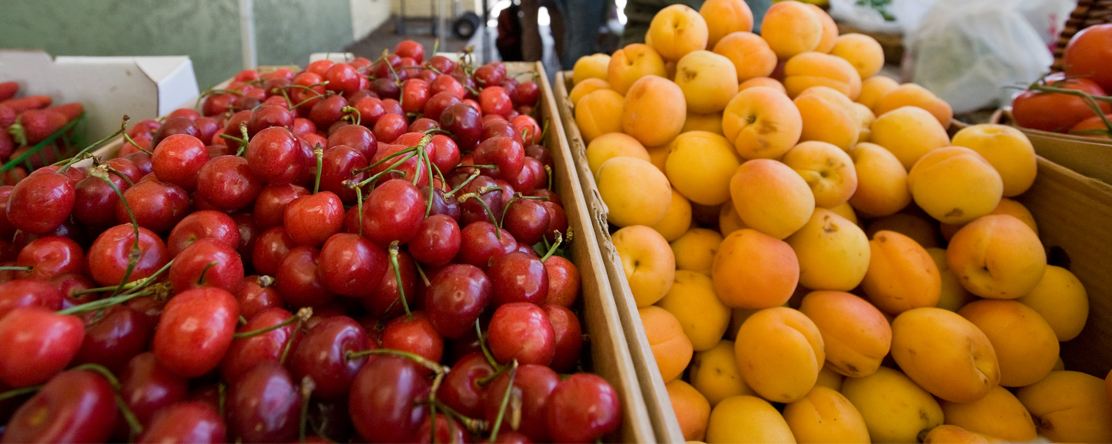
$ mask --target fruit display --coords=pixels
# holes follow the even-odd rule
[[[74,135],[72,130],[84,113],[84,108],[81,103],[70,103],[52,106],[53,100],[49,95],[34,95],[19,97],[19,83],[12,81],[0,82],[0,165],[0,184],[13,185],[27,176],[28,172],[72,155],[75,144]]]
[[[839,35],[833,20],[820,8],[794,1],[775,2],[761,23],[762,36],[751,33],[752,16],[742,0],[719,0],[698,11],[679,4],[666,7],[653,18],[644,43],[580,59],[566,79],[570,139],[581,146],[580,170],[586,185],[597,187],[621,280],[626,282],[654,362],[684,440],[708,442],[960,442],[1029,441],[1041,437],[1057,442],[1112,442],[1112,374],[1107,366],[1097,375],[1067,370],[1060,357],[1060,344],[1078,337],[1090,316],[1088,294],[1076,276],[1048,257],[1033,214],[1020,202],[1036,180],[1038,162],[1030,140],[1014,127],[987,124],[967,126],[954,121],[950,106],[922,87],[877,76],[885,60],[879,43],[865,35]],[[1068,110],[1048,105],[1046,112],[1065,115]]]
[[[565,197],[554,192],[554,146],[545,146],[547,121],[535,121],[541,87],[496,62],[479,66],[438,55],[425,59],[422,45],[407,40],[377,60],[317,61],[303,69],[244,70],[223,88],[205,93],[198,110],[179,109],[162,118],[128,126],[112,159],[84,155],[33,172],[13,187],[0,188],[4,208],[0,300],[0,431],[3,442],[547,442],[617,441],[626,407],[612,383],[589,371],[580,271],[568,252],[586,247],[570,229]]]
[[[1051,74],[1033,84],[1015,98],[1012,104],[1012,116],[1018,126],[1029,129],[1070,134],[1105,139],[1112,138],[1112,75],[1112,24],[1096,24],[1082,30],[1070,38],[1062,59],[1064,71]]]

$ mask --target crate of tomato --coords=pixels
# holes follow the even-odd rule
[[[46,165],[72,154],[79,139],[79,133],[73,129],[84,116],[84,108],[81,103],[74,102],[53,106],[53,99],[46,95],[31,95],[21,96],[19,83],[14,81],[0,82],[0,184],[13,185],[35,169]]]
[[[290,441],[310,435],[333,441],[391,442],[492,440],[498,442],[654,442],[651,426],[550,86],[539,63],[472,65],[437,56],[424,60],[421,46],[408,42],[379,60],[317,61],[306,67],[244,72],[200,98],[196,110],[180,109],[159,120],[134,123],[125,137],[61,171],[34,175],[36,182],[77,185],[73,211],[46,211],[33,223],[12,219],[12,225],[48,236],[24,246],[0,287],[53,293],[10,308],[0,303],[0,341],[19,351],[0,354],[0,417],[9,440],[181,439],[191,441]],[[34,426],[38,403],[49,398],[60,411],[79,401],[98,405],[98,414],[63,423],[66,417],[48,414],[47,426]],[[59,248],[81,259],[58,265],[33,252]],[[154,401],[144,396],[154,379],[169,388]],[[82,230],[62,229],[75,220]]]

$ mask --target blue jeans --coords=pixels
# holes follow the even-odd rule
[[[556,6],[562,16],[565,27],[563,54],[561,54],[561,62],[564,70],[571,70],[577,60],[581,57],[593,54],[597,51],[599,36],[599,30],[605,23],[610,4],[610,0],[554,0]]]

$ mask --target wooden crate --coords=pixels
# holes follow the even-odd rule
[[[558,110],[553,90],[540,63],[515,62],[506,64],[508,74],[534,73],[541,92],[538,105],[538,121],[543,126],[547,120],[550,129],[545,136],[545,144],[550,150],[555,164],[553,182],[554,189],[561,196],[573,239],[570,247],[571,259],[580,271],[582,308],[580,317],[584,333],[590,338],[586,345],[590,354],[590,370],[607,380],[619,395],[623,412],[619,441],[629,443],[654,443],[658,441],[653,429],[656,417],[650,416],[639,382],[640,373],[630,352],[634,348],[629,346],[623,326],[620,303],[611,290],[611,282],[605,270],[605,265],[591,218],[594,212],[589,209],[569,145]],[[115,157],[125,141],[120,138],[96,151],[96,155],[104,159]],[[230,79],[216,86],[223,89]],[[669,439],[664,441],[684,441],[681,439]]]
[[[556,76],[556,98],[570,150],[588,208],[593,227],[604,261],[605,268],[629,346],[646,404],[657,438],[661,442],[684,442],[683,437],[662,378],[653,355],[639,315],[637,306],[624,273],[622,262],[611,240],[607,219],[608,210],[599,193],[593,176],[589,169],[585,155],[586,147],[572,114],[572,106],[568,98],[571,83],[571,72],[559,72]]]

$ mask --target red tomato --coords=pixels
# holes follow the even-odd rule
[[[1112,90],[1112,24],[1099,24],[1085,28],[1071,38],[1068,44],[1063,57],[1063,64],[1066,74],[1071,77],[1081,77],[1090,79],[1107,91]]]
[[[1063,94],[1026,91],[1013,100],[1013,115],[1018,125],[1025,128],[1058,132],[1065,132],[1081,121],[1095,115],[1084,98]],[[1064,80],[1063,74],[1057,73],[1047,77],[1047,83],[1060,88],[1083,91],[1089,94],[1102,96],[1106,95],[1105,91],[1097,84],[1087,79],[1075,78]],[[1105,102],[1098,102],[1103,114],[1112,113],[1112,104]]]

